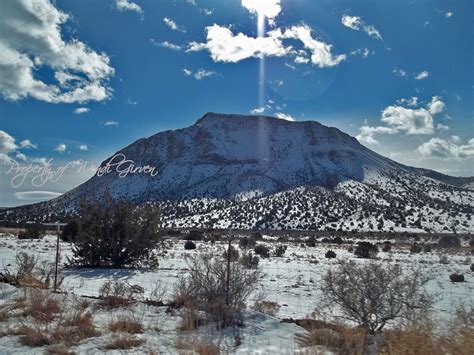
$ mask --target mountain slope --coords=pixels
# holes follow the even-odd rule
[[[126,199],[139,203],[155,200],[161,204],[165,220],[169,226],[203,226],[216,227],[324,229],[331,228],[375,230],[442,230],[473,231],[473,222],[470,218],[474,204],[474,192],[462,186],[472,184],[472,179],[450,177],[432,171],[405,166],[382,156],[361,145],[356,139],[334,128],[327,127],[313,121],[291,122],[270,117],[230,115],[208,113],[189,128],[163,132],[139,140],[119,151],[113,161],[121,157],[132,160],[135,167],[151,166],[155,168],[151,174],[137,173],[121,178],[116,166],[109,166],[110,172],[100,176],[95,176],[79,187],[49,202],[19,209],[19,214],[32,213],[48,215],[52,212],[76,210],[82,196],[98,195],[99,200],[106,189],[115,199]],[[111,159],[107,158],[100,166],[105,171]],[[118,170],[125,169],[123,163]]]

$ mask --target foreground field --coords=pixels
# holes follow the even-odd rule
[[[262,272],[258,285],[248,301],[243,321],[246,326],[240,327],[235,326],[220,330],[208,325],[189,330],[182,324],[186,317],[185,310],[166,307],[172,299],[174,288],[179,278],[188,272],[188,257],[209,252],[218,256],[225,250],[227,243],[223,238],[219,241],[195,241],[197,248],[193,250],[184,250],[184,239],[165,237],[159,268],[155,270],[60,268],[64,279],[60,287],[62,294],[52,294],[47,290],[40,296],[29,289],[17,289],[3,283],[0,289],[0,299],[4,311],[21,298],[27,303],[37,298],[52,298],[55,303],[60,303],[64,318],[70,317],[72,311],[81,305],[81,315],[89,313],[93,316],[96,333],[72,344],[70,348],[75,352],[123,351],[128,346],[120,345],[114,351],[112,343],[121,341],[129,344],[132,352],[147,352],[174,353],[198,350],[200,346],[214,344],[221,351],[240,353],[269,353],[292,354],[296,351],[309,351],[297,342],[297,335],[306,331],[295,324],[283,323],[283,319],[306,319],[314,312],[318,313],[321,295],[320,286],[322,276],[340,260],[353,260],[358,263],[366,263],[367,259],[359,259],[347,250],[359,240],[353,237],[346,238],[342,244],[333,244],[329,238],[310,247],[300,238],[288,238],[277,240],[278,236],[265,236],[261,243],[273,249],[278,245],[286,245],[287,249],[282,257],[260,258],[259,267]],[[463,246],[455,249],[433,248],[431,252],[410,253],[410,245],[414,242],[406,239],[404,244],[398,243],[393,235],[391,251],[378,253],[376,262],[389,266],[399,264],[407,272],[418,267],[433,278],[427,285],[429,292],[436,295],[433,316],[440,331],[448,326],[458,307],[463,305],[469,307],[474,304],[474,273],[470,271],[471,251],[464,240]],[[56,237],[52,235],[36,240],[20,240],[14,235],[3,235],[0,239],[0,267],[14,268],[16,255],[20,252],[36,255],[39,259],[49,263],[54,261],[56,250]],[[1,331],[5,336],[0,339],[0,353],[38,353],[38,349],[22,342],[24,335],[11,329],[30,324],[28,316],[18,323],[18,310],[23,308],[17,305],[0,323]],[[109,280],[121,280],[142,290],[134,302],[112,310],[102,306],[97,298],[103,285]],[[128,331],[113,331],[113,323],[121,319],[132,320],[141,325],[140,331],[130,335]],[[62,266],[71,255],[71,243],[60,242]],[[449,276],[454,273],[463,274],[466,282],[451,283]],[[255,301],[266,300],[272,309],[255,308]],[[330,249],[336,253],[336,258],[326,258],[325,254]],[[434,241],[426,239],[417,242],[429,244]],[[335,308],[332,321],[339,316]],[[54,342],[48,340],[41,345],[47,345]],[[238,235],[234,245],[238,245]]]

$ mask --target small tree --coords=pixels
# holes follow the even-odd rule
[[[336,258],[336,254],[333,250],[329,250],[325,253],[325,257],[328,258]]]
[[[139,208],[128,202],[114,202],[109,194],[105,194],[104,203],[100,204],[96,201],[89,205],[84,199],[81,204],[81,210],[80,217],[75,220],[79,226],[77,235],[73,242],[73,256],[70,260],[71,264],[80,266],[121,268],[126,267],[157,267],[157,257],[156,248],[158,240],[158,234],[159,222],[157,210],[152,205],[145,205]]]
[[[339,308],[343,317],[349,320],[354,321],[371,333],[381,331],[386,324],[401,319],[411,319],[421,312],[427,312],[433,303],[433,297],[428,294],[423,287],[430,279],[417,270],[405,275],[402,272],[402,268],[398,265],[388,267],[372,262],[367,264],[359,265],[353,261],[340,261],[336,269],[327,271],[322,280],[321,287],[323,298],[323,307],[333,310],[335,304]]]
[[[45,229],[41,224],[37,223],[33,223],[31,224],[27,224],[25,230],[19,232],[18,237],[20,239],[38,239],[42,238],[45,234]]]
[[[376,245],[369,242],[359,242],[354,252],[355,255],[360,258],[375,258],[378,252],[378,248]]]

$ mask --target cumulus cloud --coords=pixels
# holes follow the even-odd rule
[[[407,74],[405,70],[401,68],[396,68],[394,69],[393,69],[392,73],[396,75],[396,76],[405,77]]]
[[[425,70],[426,71],[423,71],[417,74],[415,74],[415,79],[417,80],[421,80],[425,79],[429,77],[429,72]]]
[[[15,138],[10,135],[6,132],[2,130],[0,130],[0,153],[5,154],[15,151],[18,147],[15,143]]]
[[[175,31],[183,32],[184,34],[186,31],[186,29],[184,27],[177,24],[176,23],[176,22],[171,19],[167,17],[166,16],[163,20],[166,25],[171,29]]]
[[[370,127],[366,121],[360,129],[360,133],[356,138],[363,143],[372,144],[379,144],[375,137],[379,133],[388,134],[405,133],[411,135],[417,135],[432,134],[434,131],[434,116],[444,110],[445,105],[439,97],[435,96],[431,100],[425,107],[413,108],[409,108],[398,105],[392,105],[387,107],[382,111],[381,120],[387,126],[380,126]]]
[[[416,97],[415,96],[407,99],[403,98],[399,100],[397,100],[397,103],[404,105],[410,106],[412,107],[416,107],[418,104],[418,97]]]
[[[116,0],[115,5],[118,10],[123,11],[131,11],[135,12],[139,14],[142,14],[143,12],[142,8],[137,4],[128,0]]]
[[[74,114],[82,114],[86,113],[90,111],[90,109],[85,107],[79,107],[74,110]]]
[[[217,74],[217,72],[213,71],[209,71],[202,68],[198,69],[197,71],[193,73],[193,71],[186,68],[184,68],[183,71],[184,75],[187,76],[192,76],[197,80],[201,80],[207,77],[216,76]]]
[[[244,7],[252,13],[265,16],[267,19],[272,20],[276,18],[281,11],[281,7],[280,0],[242,0],[242,6]]]
[[[424,143],[418,147],[418,151],[425,157],[452,158],[466,158],[474,156],[474,138],[470,139],[466,145],[458,144],[459,140],[450,141],[436,137]]]
[[[88,146],[86,145],[79,145],[78,148],[79,150],[84,151],[88,151]]]
[[[443,125],[445,124],[438,123],[436,126],[436,129],[441,131],[445,130],[443,131],[447,131],[451,128],[447,125]]]
[[[176,51],[180,51],[182,49],[181,46],[167,41],[162,42],[158,42],[153,39],[150,39],[150,41],[153,45],[169,49]]]
[[[19,100],[29,97],[52,103],[67,103],[93,101],[101,101],[111,96],[111,90],[107,82],[114,73],[114,69],[110,65],[109,57],[104,53],[98,53],[82,42],[77,39],[66,41],[62,38],[62,27],[68,20],[70,16],[58,10],[49,0],[3,0],[0,15],[0,80],[0,95],[10,100]],[[45,81],[36,75],[37,70],[47,68],[53,71],[55,80]]]
[[[295,119],[290,115],[285,113],[279,112],[274,115],[277,117],[277,118],[289,121],[295,121]]]
[[[20,146],[21,148],[32,149],[36,149],[38,148],[37,145],[32,143],[29,139],[25,139],[20,142]]]
[[[65,152],[67,148],[66,144],[62,143],[61,143],[54,149],[57,151],[61,153]]]
[[[342,61],[346,59],[346,55],[340,55],[334,56],[332,53],[332,46],[317,39],[312,37],[311,28],[306,25],[294,26],[283,31],[279,29],[268,32],[266,37],[250,37],[242,33],[235,34],[228,28],[215,24],[206,28],[207,34],[207,41],[204,43],[191,42],[186,52],[209,50],[211,57],[215,62],[220,62],[235,63],[248,58],[273,57],[281,57],[290,55],[294,55],[298,56],[299,52],[293,49],[293,47],[284,45],[282,40],[289,39],[295,39],[301,41],[305,47],[311,51],[311,62],[320,67],[331,67],[337,65]]]
[[[375,39],[382,40],[384,40],[383,39],[379,31],[372,25],[366,25],[365,23],[360,16],[351,16],[346,14],[341,17],[341,22],[344,26],[357,31],[361,30],[365,32],[371,37]]]
[[[263,113],[265,111],[265,107],[258,107],[256,108],[255,108],[250,111],[252,113],[250,114],[257,115]]]

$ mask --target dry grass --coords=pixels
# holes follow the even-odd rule
[[[341,328],[342,330],[338,332],[328,328],[312,329],[304,334],[298,335],[296,340],[299,346],[304,347],[310,347],[321,346],[329,348],[336,351],[339,355],[362,355],[367,353],[367,334],[363,329],[357,328],[353,329],[349,328]]]
[[[126,317],[125,319],[115,321],[115,322],[110,323],[108,327],[110,331],[115,332],[119,332],[133,334],[138,334],[143,333],[144,329],[143,325],[139,322],[135,320],[130,317]]]
[[[220,354],[220,350],[217,345],[209,341],[201,341],[195,338],[180,338],[175,341],[175,347],[180,350],[192,351],[201,355],[216,355]]]
[[[49,345],[50,343],[49,338],[38,329],[30,326],[26,326],[22,325],[22,326],[12,329],[8,331],[7,335],[11,335],[20,336],[19,343],[25,346],[32,347],[41,347],[45,345]]]
[[[62,344],[58,344],[50,346],[45,350],[45,354],[48,355],[75,355],[75,353],[69,350],[69,348]]]
[[[24,316],[31,316],[35,320],[42,323],[51,323],[63,310],[63,304],[56,298],[51,295],[51,293],[38,289],[31,288],[26,290],[26,297],[24,311]]]
[[[134,348],[143,344],[144,340],[138,339],[129,335],[122,335],[112,339],[109,343],[105,345],[104,349],[109,350],[126,350]]]
[[[281,307],[278,303],[271,301],[264,300],[260,300],[255,302],[254,306],[254,310],[271,316],[276,316]]]
[[[51,332],[50,337],[52,339],[52,343],[63,343],[68,345],[72,345],[89,338],[100,336],[100,333],[96,329],[93,322],[93,317],[91,313],[80,310],[76,310],[71,316],[67,317],[61,322],[57,326],[55,330]]]

